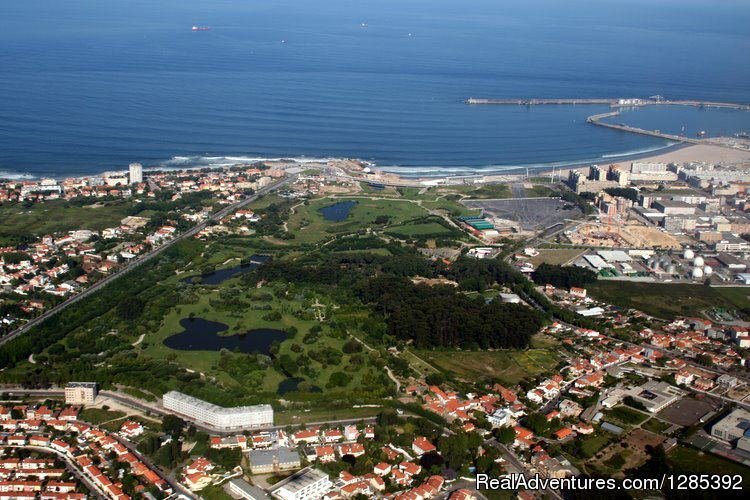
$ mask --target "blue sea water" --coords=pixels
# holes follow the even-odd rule
[[[466,97],[646,97],[657,93],[672,98],[750,102],[750,3],[745,0],[527,0],[516,2],[497,0],[107,0],[0,0],[0,173],[63,176],[120,168],[134,160],[149,165],[213,162],[205,157],[347,156],[365,159],[411,173],[463,172],[522,165],[563,164],[664,147],[666,142],[586,125],[585,116],[608,110],[602,106],[486,107],[463,105]],[[633,119],[680,128],[687,120],[693,129],[742,130],[748,113],[728,123],[697,112],[687,117],[668,109],[631,114]],[[191,25],[211,25],[211,31],[191,32]]]

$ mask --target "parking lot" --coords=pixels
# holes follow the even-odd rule
[[[697,399],[686,397],[677,401],[663,410],[658,414],[659,418],[681,426],[691,426],[699,422],[700,418],[715,411],[719,406],[718,402],[708,399],[710,398]]]

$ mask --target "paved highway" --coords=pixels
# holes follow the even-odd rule
[[[247,205],[260,197],[293,181],[297,176],[288,176],[283,179],[272,183],[265,187],[260,189],[254,194],[238,202],[231,204],[212,214],[209,218],[171,240],[155,248],[137,259],[120,271],[97,282],[82,292],[70,298],[1,338],[0,342],[1,346],[29,330],[72,305],[98,291],[107,285],[149,261],[177,243],[193,236],[207,227],[210,222],[218,221],[230,213]]]

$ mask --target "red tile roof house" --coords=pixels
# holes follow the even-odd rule
[[[563,440],[569,437],[574,435],[574,434],[573,430],[567,427],[565,427],[560,429],[554,433],[555,437],[559,440]]]
[[[341,471],[339,474],[339,479],[342,483],[346,485],[354,483],[360,481],[359,477],[355,476],[347,471]]]
[[[296,433],[292,436],[293,444],[299,444],[300,442],[311,443],[317,443],[319,440],[317,431],[308,430],[304,430]]]
[[[141,435],[144,431],[143,426],[139,422],[131,421],[127,421],[123,423],[120,429],[121,434],[126,437],[135,437]]]
[[[324,463],[332,462],[336,460],[334,447],[330,446],[317,446],[316,449],[316,455],[318,460]]]
[[[394,469],[391,474],[391,481],[395,484],[399,486],[408,486],[412,482],[411,476],[406,475],[404,472],[398,469]]]
[[[525,448],[529,448],[532,442],[534,435],[532,431],[523,427],[519,426],[515,426],[514,429],[516,433],[516,437],[514,441],[514,446]]]
[[[341,490],[342,495],[347,498],[351,498],[360,495],[371,496],[371,491],[368,482],[364,481],[359,481],[352,484],[348,484],[342,487]]]
[[[348,444],[344,444],[339,447],[339,454],[342,456],[347,455],[351,455],[355,457],[355,458],[365,454],[365,449],[363,444],[359,443],[350,443]]]
[[[408,476],[414,476],[418,475],[422,471],[422,467],[412,462],[405,462],[400,463],[398,467],[402,471]]]
[[[185,467],[185,474],[193,474],[199,472],[205,473],[210,471],[214,469],[215,465],[209,460],[203,457],[199,457],[190,464]]]
[[[412,449],[418,456],[435,451],[437,448],[424,437],[417,437],[413,442]]]
[[[383,462],[381,462],[374,466],[374,470],[373,468],[374,473],[382,477],[387,476],[391,471],[391,465],[387,463]]]
[[[342,441],[344,437],[343,433],[337,429],[332,429],[334,430],[329,430],[324,433],[323,438],[323,443],[332,443]]]

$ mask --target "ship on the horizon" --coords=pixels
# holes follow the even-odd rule
[[[190,29],[193,31],[210,31],[211,29],[211,27],[207,26],[199,26],[195,25]]]

